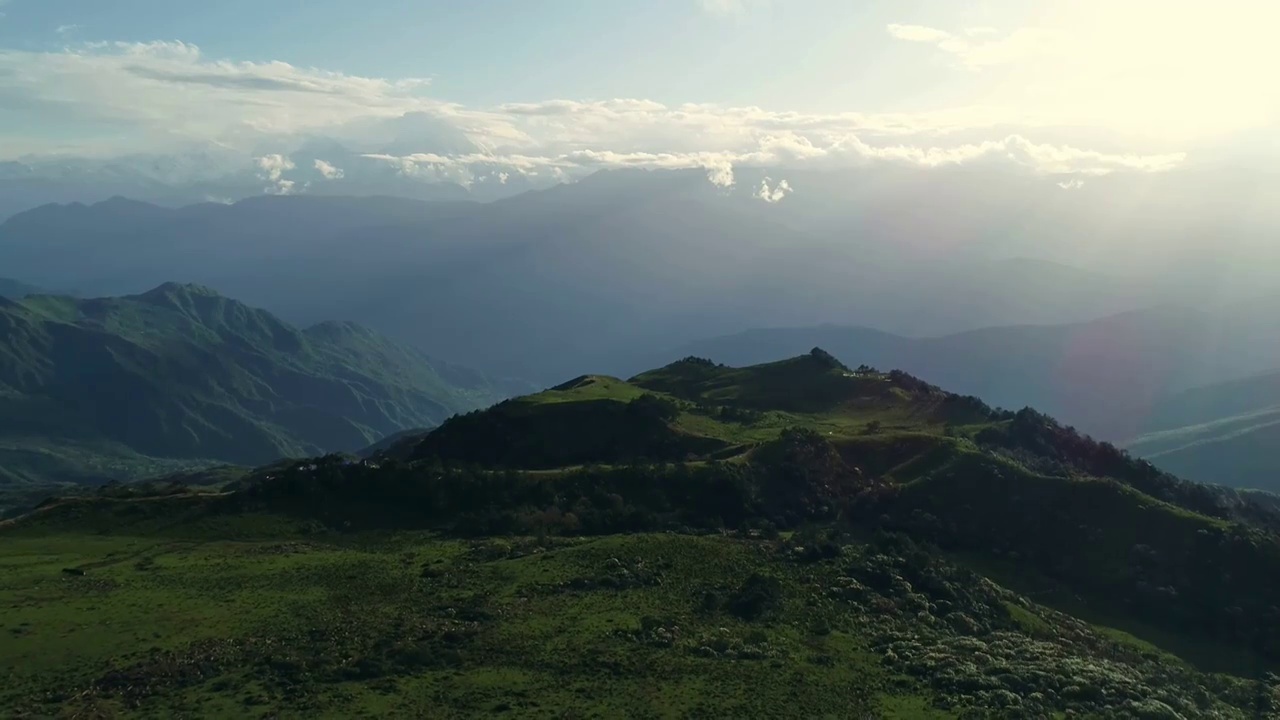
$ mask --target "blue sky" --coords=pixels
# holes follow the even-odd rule
[[[1280,63],[1280,46],[1270,36],[1280,11],[1264,0],[1223,0],[1210,4],[1128,0],[986,0],[966,4],[949,0],[650,0],[634,3],[606,0],[472,0],[449,2],[370,0],[0,0],[0,158],[216,153],[227,161],[277,166],[299,147],[320,137],[347,144],[409,173],[424,166],[455,171],[479,163],[525,174],[619,165],[721,168],[738,164],[894,162],[928,166],[997,161],[1052,174],[1165,171],[1211,147],[1248,155],[1278,127],[1280,96],[1271,74]]]
[[[1000,14],[990,7],[962,10],[945,3],[875,2],[824,0],[761,3],[755,0],[651,0],[641,3],[582,0],[470,0],[466,2],[311,0],[222,0],[215,2],[152,0],[11,0],[0,28],[0,46],[42,50],[79,42],[178,40],[197,45],[211,58],[283,62],[375,77],[432,77],[439,96],[469,104],[543,100],[550,97],[592,98],[643,97],[668,103],[713,102],[780,106],[798,110],[829,110],[851,106],[880,110],[917,108],[931,99],[946,100],[947,88],[913,49],[894,42],[883,30],[891,22],[941,21],[951,25],[987,25]],[[844,68],[833,84],[832,67]]]

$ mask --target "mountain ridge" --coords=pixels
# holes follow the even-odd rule
[[[580,370],[569,357],[614,372],[654,347],[672,347],[756,325],[871,324],[905,335],[942,334],[990,325],[1080,321],[1188,294],[1185,285],[1170,288],[1149,278],[1024,260],[1010,265],[978,244],[934,242],[922,235],[920,248],[889,241],[908,236],[869,198],[825,206],[817,200],[838,195],[840,175],[798,174],[792,178],[795,194],[774,205],[750,196],[760,169],[741,168],[739,184],[727,190],[710,185],[703,172],[611,172],[485,204],[310,196],[258,197],[236,203],[160,211],[165,220],[114,219],[108,207],[99,222],[71,218],[94,215],[88,206],[59,221],[57,208],[41,209],[49,218],[18,215],[0,227],[0,263],[25,280],[90,294],[131,294],[168,280],[197,281],[304,326],[328,319],[348,319],[490,374],[553,382]],[[969,233],[930,224],[929,233],[969,238]],[[1062,194],[1051,184],[1018,192]],[[510,342],[525,348],[520,354],[504,352]],[[858,192],[876,194],[871,184]]]
[[[1210,382],[1248,376],[1280,363],[1280,346],[1256,339],[1270,337],[1270,327],[1279,326],[1272,314],[1259,312],[1255,302],[1210,311],[1175,305],[1163,305],[1070,324],[1030,324],[989,327],[940,336],[908,337],[870,328],[835,324],[756,329],[687,344],[672,353],[719,357],[734,364],[758,362],[765,357],[796,353],[816,344],[828,348],[848,363],[901,368],[963,393],[980,396],[996,405],[1008,407],[1034,406],[1105,439],[1123,443],[1143,432],[1166,396]]]
[[[139,295],[79,300],[63,296],[37,295],[0,307],[0,323],[8,340],[0,352],[0,387],[4,392],[5,417],[25,419],[6,423],[0,433],[12,439],[42,437],[53,443],[118,443],[143,456],[218,460],[258,465],[276,457],[339,449],[354,451],[398,430],[437,423],[453,413],[489,403],[502,395],[475,375],[471,386],[455,386],[435,372],[429,357],[349,323],[298,330],[263,311],[224,297],[199,284],[166,283]]]
[[[157,601],[137,594],[163,580],[185,608],[233,607],[272,641],[260,652],[240,624],[215,632],[215,650],[193,640],[143,663],[202,662],[214,678],[252,668],[271,688],[308,678],[308,699],[360,705],[365,683],[396,683],[393,699],[430,689],[432,708],[535,708],[568,684],[612,676],[601,714],[623,714],[637,702],[633,685],[657,680],[656,665],[699,683],[663,702],[681,712],[744,706],[729,678],[748,674],[762,714],[799,686],[805,697],[787,702],[817,716],[834,704],[872,714],[907,717],[1198,716],[1241,717],[1280,705],[1268,668],[1280,666],[1280,627],[1268,621],[1280,604],[1280,507],[1273,497],[1184,482],[1032,410],[1000,411],[902,372],[848,366],[817,346],[805,354],[755,366],[733,367],[691,356],[629,378],[583,374],[548,390],[450,418],[424,436],[412,433],[362,459],[340,454],[284,462],[239,475],[216,491],[164,487],[55,502],[0,528],[6,547],[22,549],[97,537],[96,553],[143,542],[151,561],[105,566],[84,551],[21,567],[34,578],[64,568],[119,585],[101,601],[118,610],[124,633]],[[190,604],[176,591],[190,584],[188,564],[216,584],[224,571],[285,592],[289,604],[247,606],[232,596]],[[154,680],[145,698],[81,672],[63,680],[99,704],[131,700],[158,712],[180,703],[178,685]],[[67,708],[67,693],[50,700],[40,677],[22,671],[9,695],[19,708]],[[544,670],[519,676],[520,696],[493,674],[522,657]],[[221,683],[185,686],[182,697],[224,703]],[[478,705],[472,681],[501,688]],[[563,643],[601,654],[580,662]],[[432,679],[442,664],[461,689]],[[187,563],[173,562],[170,548],[186,544]],[[323,633],[337,615],[345,618],[342,632]],[[49,620],[31,609],[33,628]]]

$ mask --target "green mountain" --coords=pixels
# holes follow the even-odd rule
[[[1178,475],[1196,480],[1275,491],[1280,490],[1280,458],[1275,451],[1280,445],[1280,372],[1185,391],[1157,403],[1151,411],[1147,431],[1125,444],[1129,450]]]
[[[12,640],[0,645],[0,662],[12,669],[0,702],[26,715],[358,716],[468,717],[487,713],[517,717],[1255,718],[1280,711],[1275,669],[1280,663],[1280,506],[1275,497],[1183,482],[1031,410],[1004,413],[901,372],[850,369],[817,348],[803,357],[738,369],[694,357],[628,379],[586,375],[547,391],[448,419],[412,446],[361,460],[339,455],[275,464],[206,492],[174,485],[143,493],[50,501],[29,516],[0,525],[0,596]]]
[[[502,393],[478,375],[434,360],[353,324],[328,322],[301,330],[257,310],[197,286],[167,284],[137,296],[85,300],[43,295],[0,303],[0,481],[97,481],[159,474],[213,461],[255,466],[284,456],[306,456],[337,450],[354,451],[399,430],[438,423],[449,415],[494,402]]]

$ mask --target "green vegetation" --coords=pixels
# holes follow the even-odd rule
[[[1272,716],[1280,707],[1273,669],[1280,664],[1280,512],[1265,498],[1185,483],[1030,411],[1000,412],[900,373],[846,368],[817,349],[804,357],[750,368],[728,368],[694,357],[626,381],[593,376],[446,421],[434,432],[363,459],[336,454],[245,471],[228,468],[204,479],[207,491],[176,482],[48,502],[31,515],[0,525],[1,664],[11,669],[0,702],[30,716],[415,717],[760,717],[1040,718],[1044,717],[1245,718]]]
[[[6,340],[0,348],[0,485],[97,482],[144,477],[217,461],[256,465],[284,456],[306,456],[335,450],[354,451],[404,428],[434,425],[454,413],[485,405],[499,398],[501,392],[473,374],[438,363],[360,327],[342,323],[326,323],[300,331],[271,316],[198,287],[169,284],[139,296],[86,300],[35,294],[21,301],[0,300],[0,329]]]
[[[1067,709],[1086,714],[1110,707],[1129,717],[1243,717],[1258,699],[1258,684],[1228,676],[1209,677],[1137,641],[1056,613],[892,536],[858,541],[800,535],[786,541],[742,536],[626,535],[598,538],[509,538],[462,541],[418,533],[335,534],[281,519],[251,515],[168,525],[116,518],[117,535],[90,535],[47,525],[10,530],[5,536],[0,598],[6,605],[0,663],[11,669],[0,702],[20,713],[155,717],[378,716],[458,717],[494,713],[517,717],[653,716],[930,717],[1037,717]],[[815,557],[803,543],[812,541],[833,548]]]

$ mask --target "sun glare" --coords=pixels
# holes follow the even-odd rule
[[[1031,27],[1004,35],[984,36],[961,54],[971,64],[1004,65],[1008,71],[1000,92],[1012,92],[1037,113],[1169,140],[1191,140],[1270,125],[1280,116],[1280,90],[1274,76],[1280,65],[1280,45],[1275,42],[1274,29],[1280,17],[1280,4],[1256,2],[1193,3],[1139,0],[1122,2],[1063,2],[1046,6]]]

